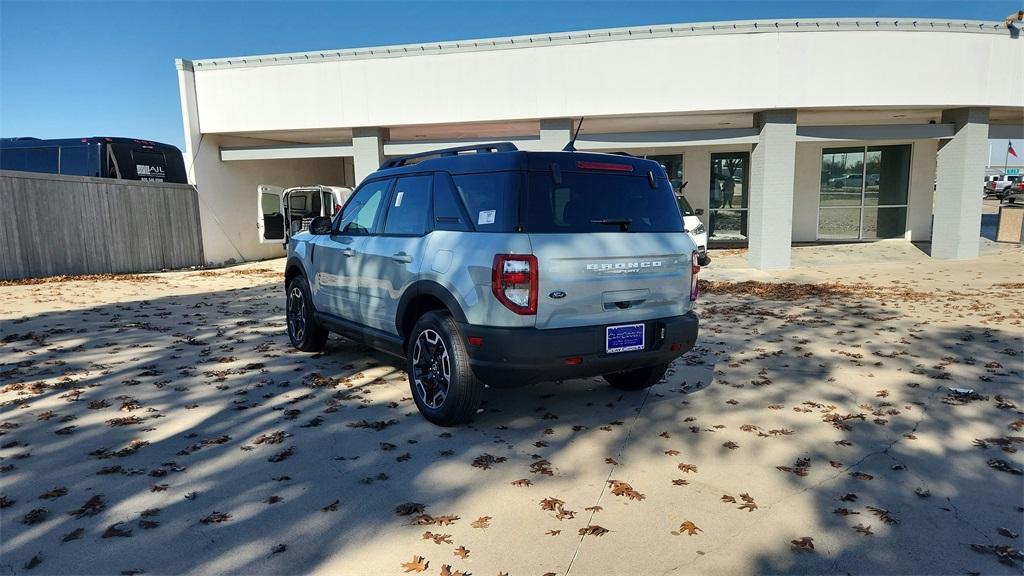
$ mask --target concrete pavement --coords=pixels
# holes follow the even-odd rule
[[[285,334],[279,260],[213,271],[1,287],[0,471],[0,564],[5,572],[71,574],[147,573],[402,574],[416,556],[430,564],[422,574],[462,571],[477,574],[705,574],[802,573],[908,574],[1019,573],[1021,564],[1002,564],[999,556],[1021,548],[1024,469],[1021,369],[1024,305],[1021,250],[1002,247],[973,262],[943,262],[915,256],[902,245],[887,263],[820,264],[767,275],[714,262],[704,275],[715,281],[839,282],[809,298],[799,285],[764,297],[761,286],[714,282],[697,307],[703,322],[698,348],[677,362],[666,381],[642,393],[622,393],[594,378],[487,392],[483,411],[470,426],[440,430],[417,415],[400,364],[335,337],[324,355],[291,352]]]

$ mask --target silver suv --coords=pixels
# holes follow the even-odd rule
[[[465,422],[477,411],[484,386],[509,387],[538,382],[600,375],[615,388],[640,391],[661,380],[670,362],[695,346],[699,321],[692,308],[697,292],[698,253],[692,239],[685,233],[671,185],[660,164],[633,156],[569,152],[523,152],[508,142],[441,150],[390,160],[363,181],[334,219],[317,217],[306,231],[290,238],[286,274],[288,334],[293,345],[302,351],[319,351],[332,331],[405,359],[412,395],[423,416],[444,427]]]

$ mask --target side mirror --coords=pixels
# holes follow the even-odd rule
[[[327,235],[331,233],[332,229],[332,222],[330,218],[323,216],[319,216],[312,220],[309,226],[309,232],[314,235]]]
[[[705,214],[705,210],[702,208],[698,208],[694,209],[694,214],[698,216],[704,215]]]

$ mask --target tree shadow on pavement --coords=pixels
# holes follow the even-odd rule
[[[990,458],[1021,469],[1021,455],[1000,450],[1020,419],[1020,356],[1020,325],[971,314],[969,300],[937,297],[901,303],[843,297],[782,301],[713,293],[701,302],[702,331],[697,349],[676,362],[666,381],[643,393],[620,393],[594,378],[487,392],[482,412],[468,426],[442,430],[418,416],[400,363],[334,336],[324,354],[295,354],[287,344],[281,287],[269,284],[190,296],[170,296],[5,321],[0,351],[2,394],[0,564],[18,574],[39,557],[38,573],[99,574],[139,569],[151,573],[396,573],[416,554],[434,558],[430,571],[461,562],[451,550],[463,543],[474,552],[463,568],[484,572],[621,573],[641,565],[645,572],[824,572],[917,573],[1014,571],[968,545],[1021,544],[996,532],[1000,526],[1020,533],[1023,477],[988,466]],[[645,498],[630,501],[606,491],[609,478],[630,482]],[[748,484],[759,509],[749,513],[721,501],[723,494],[738,497]],[[549,496],[573,506],[574,518],[556,519],[538,503]],[[403,503],[421,503],[434,524],[410,525],[420,512],[395,514]],[[694,520],[703,532],[691,538],[672,534],[684,520]],[[789,541],[812,536],[814,552],[791,552]],[[612,531],[604,536],[576,533],[597,521]],[[452,535],[451,545],[422,538],[423,531]],[[970,388],[986,398],[952,396],[949,387]],[[496,528],[471,528],[471,521],[490,515]],[[871,536],[854,531],[856,524],[871,525]],[[937,310],[950,313],[946,321],[930,320]],[[867,507],[888,511],[888,522]]]

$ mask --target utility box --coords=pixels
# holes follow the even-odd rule
[[[1000,206],[996,235],[996,241],[1003,242],[1020,243],[1024,234],[1024,206],[1010,205]]]

